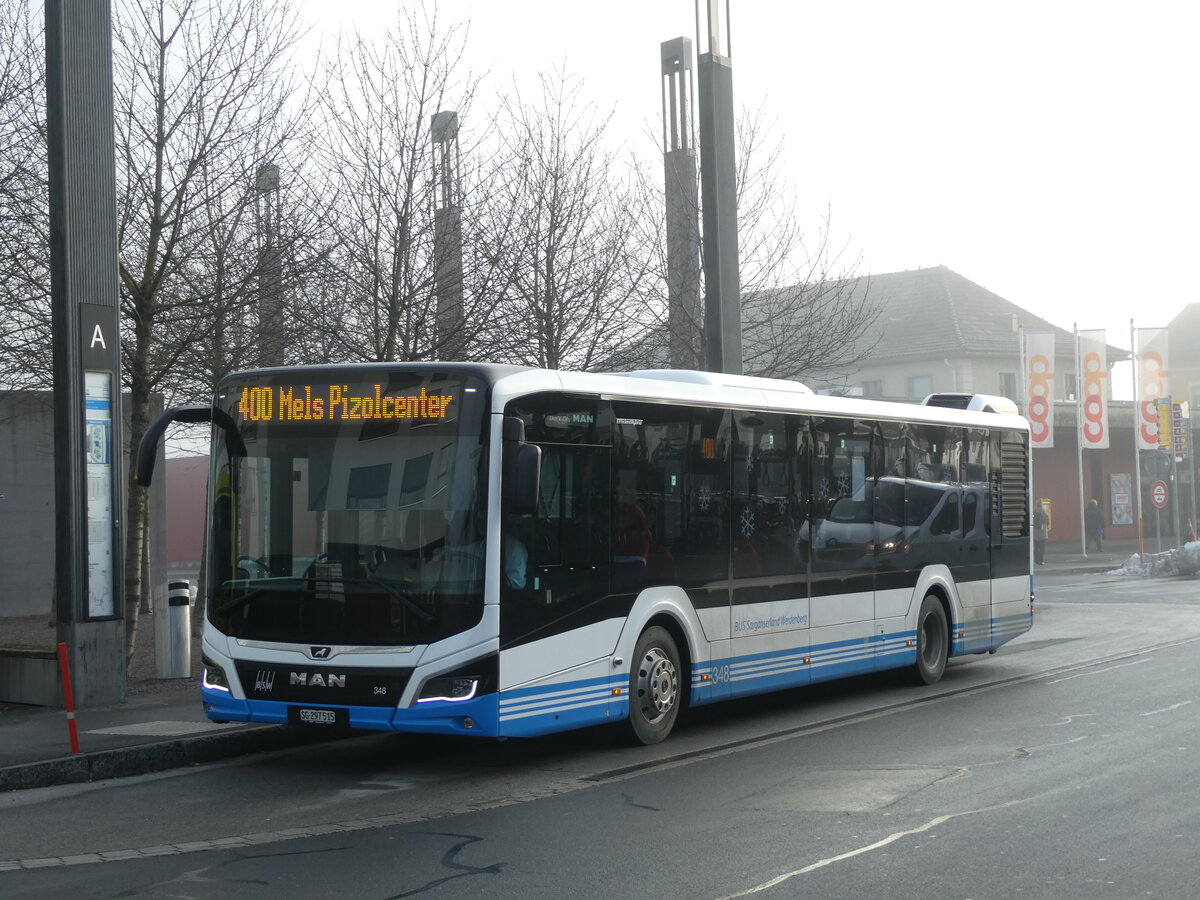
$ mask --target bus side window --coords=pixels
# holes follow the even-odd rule
[[[813,491],[815,508],[812,521],[816,535],[812,545],[813,572],[858,571],[869,570],[874,564],[871,557],[875,530],[874,504],[875,495],[871,456],[872,426],[860,420],[826,417],[814,419]]]
[[[543,446],[541,488],[537,517],[525,517],[518,527],[527,533],[530,566],[544,572],[573,572],[606,567],[608,554],[608,515],[604,499],[607,477],[607,448],[563,446]]]
[[[808,445],[807,418],[777,413],[755,412],[734,414],[735,439],[732,472],[734,505],[732,526],[734,577],[749,577],[761,575],[807,575],[807,556],[797,551],[802,547],[802,526],[806,510],[801,498],[807,498]]]
[[[617,593],[634,592],[649,584],[707,585],[727,576],[728,503],[729,415],[723,411],[662,404],[614,401],[614,476],[613,489],[614,557],[613,588]]]

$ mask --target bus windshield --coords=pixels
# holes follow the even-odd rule
[[[483,499],[486,468],[486,386],[467,373],[343,368],[231,376],[219,386],[216,403],[236,424],[241,441],[215,428],[210,512],[208,617],[214,627],[230,637],[267,642],[353,646],[407,646],[435,641],[477,624],[483,610]]]

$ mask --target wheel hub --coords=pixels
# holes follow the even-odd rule
[[[677,674],[675,667],[671,661],[659,648],[655,647],[648,650],[641,662],[637,678],[638,696],[648,722],[653,723],[658,721],[671,710],[675,703],[678,691]]]

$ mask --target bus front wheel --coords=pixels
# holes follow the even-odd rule
[[[945,611],[938,597],[931,593],[924,596],[917,623],[917,659],[913,671],[914,680],[917,684],[930,685],[940,680],[945,669],[948,653],[948,629]]]
[[[633,738],[639,743],[647,745],[660,742],[668,736],[678,715],[681,694],[679,654],[675,643],[668,630],[654,625],[643,632],[636,645],[631,665],[629,692],[629,723]]]

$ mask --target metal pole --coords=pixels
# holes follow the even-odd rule
[[[1176,547],[1181,546],[1181,523],[1180,510],[1181,504],[1178,497],[1178,461],[1177,448],[1173,443],[1170,458],[1171,471],[1170,478],[1170,491],[1169,496],[1174,518],[1173,526],[1175,530],[1174,538]]]
[[[1155,511],[1156,519],[1155,525],[1157,552],[1160,553],[1163,551],[1162,533],[1162,513],[1160,508],[1156,507]]]
[[[279,198],[280,194],[280,169],[271,162],[259,166],[256,175],[256,208],[260,243],[258,364],[263,367],[282,365],[285,345],[281,274],[282,267],[278,235],[280,220]]]
[[[120,511],[124,501],[124,434],[121,397],[112,86],[111,3],[107,0],[82,3],[48,0],[45,5],[46,98],[55,446],[55,599],[57,638],[70,655],[75,700],[83,707],[123,702],[125,698],[124,533]]]
[[[692,131],[692,43],[687,37],[681,37],[660,44],[663,115],[664,186],[667,260],[668,321],[669,363],[672,368],[694,369],[700,366],[702,344],[700,288],[700,239],[696,157]]]
[[[1081,546],[1082,557],[1087,558],[1087,540],[1085,518],[1085,508],[1083,462],[1083,447],[1082,424],[1083,413],[1082,394],[1082,386],[1083,382],[1080,361],[1080,347],[1077,323],[1073,323],[1074,345],[1075,354],[1076,390],[1076,430],[1078,465],[1079,504]]]
[[[741,314],[736,193],[735,136],[732,91],[732,66],[728,53],[721,55],[720,12],[717,0],[703,0],[707,6],[708,52],[699,56],[699,114],[701,157],[701,182],[705,297],[706,367],[709,371],[742,375]],[[729,43],[729,33],[726,29],[726,47]]]
[[[465,337],[463,303],[463,255],[460,171],[459,121],[457,111],[443,110],[433,115],[431,122],[435,189],[434,232],[436,303],[436,334],[435,357],[442,359],[460,359],[464,355],[466,342]]]
[[[1134,410],[1133,421],[1133,457],[1136,485],[1135,494],[1137,505],[1137,517],[1140,539],[1143,520],[1141,475],[1139,440],[1139,432],[1141,424],[1141,404],[1138,348],[1133,318],[1130,322],[1131,344],[1133,355],[1132,377],[1133,385]],[[1139,539],[1139,551],[1141,551],[1141,543]]]
[[[1196,527],[1197,519],[1196,490],[1196,451],[1194,420],[1192,416],[1191,404],[1189,404],[1188,433],[1189,440],[1187,456],[1188,462],[1188,470],[1191,498],[1191,521],[1193,529]]]

